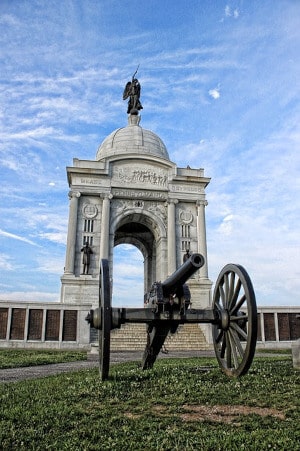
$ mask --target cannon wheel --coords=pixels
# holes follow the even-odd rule
[[[99,332],[99,368],[100,376],[102,381],[108,379],[109,372],[110,356],[110,344],[111,322],[111,302],[110,289],[109,268],[109,264],[107,259],[102,259],[100,263],[99,295],[99,306],[101,317],[101,326]]]
[[[213,339],[216,356],[222,371],[227,375],[233,377],[241,376],[247,373],[254,357],[257,337],[257,312],[255,295],[251,281],[248,274],[244,268],[240,265],[228,264],[222,270],[217,280],[214,292],[213,303],[213,309],[218,320],[213,326]]]

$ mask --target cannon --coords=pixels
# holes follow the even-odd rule
[[[110,351],[110,338],[111,330],[117,328],[126,323],[146,323],[147,342],[142,359],[142,369],[148,369],[152,368],[168,334],[175,333],[180,324],[191,323],[208,323],[212,324],[213,343],[216,357],[222,371],[229,377],[237,377],[246,374],[250,367],[255,353],[257,334],[257,310],[254,290],[249,275],[241,265],[227,264],[220,273],[215,284],[211,308],[199,309],[192,308],[190,290],[186,283],[205,262],[202,254],[196,253],[190,256],[174,273],[163,282],[155,282],[145,297],[144,308],[112,308],[108,259],[102,259],[100,263],[99,292],[99,307],[90,311],[86,319],[91,326],[99,330],[99,368],[101,380],[106,380],[109,375]]]

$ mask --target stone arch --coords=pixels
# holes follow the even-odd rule
[[[161,219],[150,212],[144,210],[138,211],[135,209],[131,209],[120,214],[111,222],[112,247],[125,243],[134,245],[141,251],[144,258],[144,292],[148,292],[153,282],[162,277],[161,270],[161,256],[166,247],[166,229]]]

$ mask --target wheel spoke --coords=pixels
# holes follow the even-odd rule
[[[235,305],[233,309],[231,309],[230,313],[233,313],[239,311],[239,310],[247,299],[245,294],[243,294],[241,298],[236,305]]]
[[[242,316],[230,316],[230,322],[234,321],[235,323],[235,321],[246,320],[248,321],[248,315],[244,315]]]
[[[237,332],[235,330],[231,329],[231,331],[232,337],[234,341],[239,352],[241,358],[243,358],[244,354],[244,350],[239,339]]]
[[[218,334],[218,335],[215,340],[217,344],[218,343],[219,343],[222,338],[222,337],[224,333],[223,329],[222,331],[221,329]]]
[[[224,307],[226,308],[228,307],[229,295],[229,278],[228,280],[229,275],[227,274],[225,274],[224,277],[225,294],[225,302]]]
[[[234,340],[230,328],[228,331],[228,335],[230,346],[232,353],[233,360],[234,364],[234,367],[237,368],[239,364],[238,359],[238,357],[236,349],[236,345]]]
[[[226,348],[226,333],[225,335],[223,331],[223,339],[220,351],[220,356],[223,360],[225,354]]]
[[[226,299],[223,287],[223,285],[220,285],[219,288],[220,298],[222,302],[223,308],[227,307],[226,306]]]
[[[237,334],[241,335],[244,339],[246,342],[248,337],[247,333],[235,323],[232,323],[231,326],[239,333]]]
[[[229,300],[229,305],[228,307],[230,308],[232,302],[234,289],[235,279],[235,274],[232,270],[230,273],[230,285],[228,298]]]
[[[229,308],[231,311],[234,307],[238,298],[240,292],[241,286],[242,288],[242,283],[240,279],[238,279],[237,282],[232,298],[231,302],[230,303]]]
[[[226,348],[226,360],[227,368],[231,368],[232,366],[232,356],[230,343],[228,331],[227,330],[225,334]]]

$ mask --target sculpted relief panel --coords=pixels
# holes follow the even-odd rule
[[[134,185],[151,187],[152,189],[156,187],[160,189],[167,188],[168,184],[168,171],[161,168],[150,165],[145,164],[141,165],[136,164],[134,165],[126,165],[122,164],[122,166],[115,165],[113,169],[113,183],[119,185],[128,187],[128,185]]]
[[[151,212],[155,215],[159,217],[165,224],[167,220],[167,207],[165,203],[152,201],[134,200],[130,200],[132,199],[126,200],[117,199],[112,202],[112,209],[115,210],[116,215],[122,214],[122,213],[126,214],[127,211],[134,210],[141,213],[146,210],[146,211]]]

